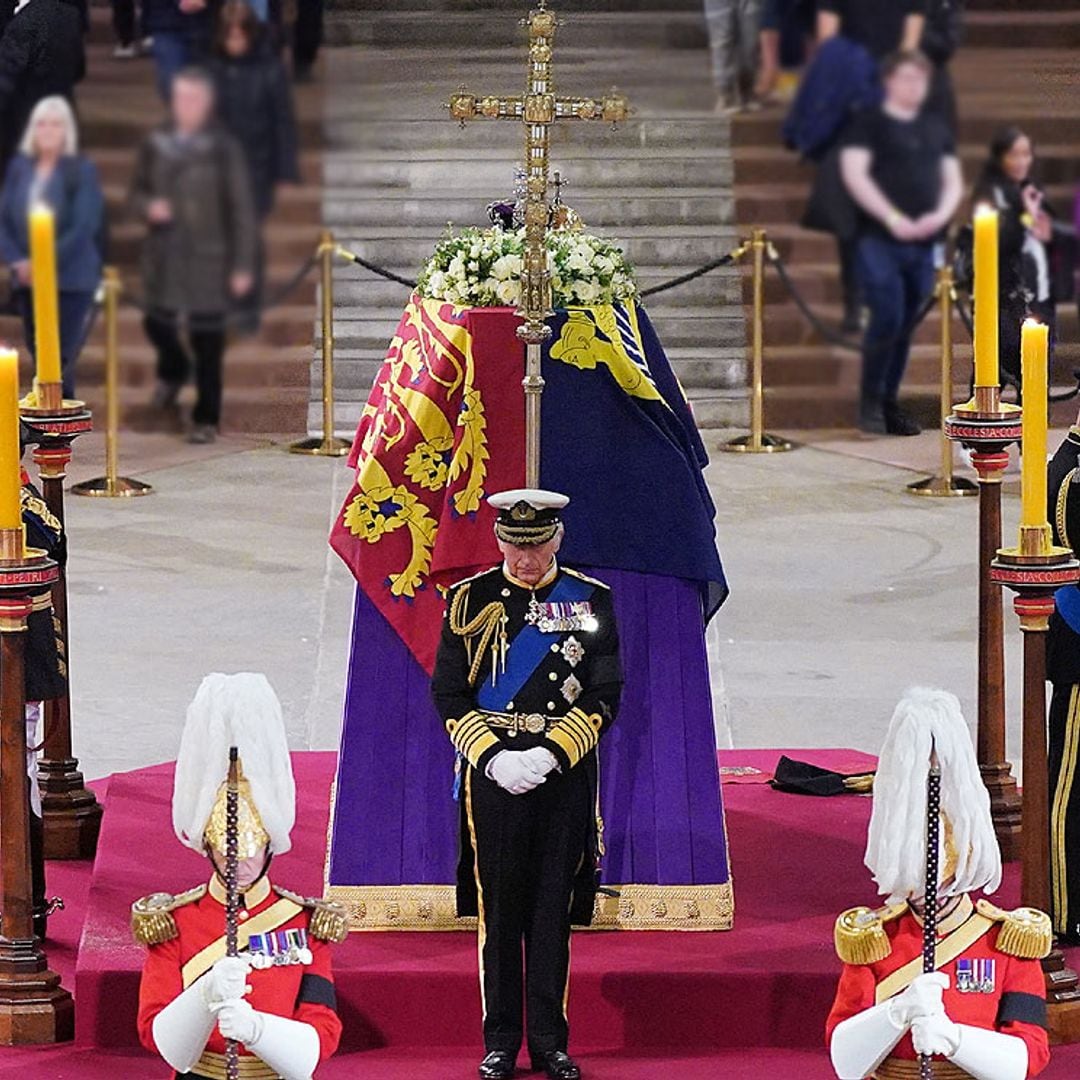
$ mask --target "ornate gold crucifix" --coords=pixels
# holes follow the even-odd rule
[[[552,69],[554,37],[558,24],[555,13],[547,8],[545,0],[541,0],[525,21],[529,35],[528,71],[524,95],[508,97],[491,96],[479,97],[464,88],[450,98],[450,115],[462,124],[474,119],[512,120],[525,124],[526,207],[525,212],[526,246],[522,279],[522,299],[517,313],[525,320],[517,333],[527,346],[526,373],[523,383],[526,396],[526,486],[540,486],[540,431],[541,399],[544,387],[541,361],[543,344],[552,334],[546,320],[551,314],[551,277],[547,263],[546,238],[550,223],[549,178],[551,127],[557,122],[575,120],[602,120],[615,124],[628,118],[631,109],[625,96],[613,92],[600,98],[558,97],[553,90]]]

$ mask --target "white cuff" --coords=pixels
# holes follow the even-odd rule
[[[202,1055],[209,1038],[215,1027],[216,1019],[206,1005],[202,980],[198,980],[187,988],[155,1017],[152,1028],[154,1042],[161,1056],[170,1067],[180,1074],[189,1073]]]
[[[839,1024],[833,1033],[830,1045],[830,1054],[833,1066],[839,1080],[863,1080],[871,1075],[901,1039],[905,1030],[894,1023],[889,1010],[890,1002],[886,1001],[861,1012]]]
[[[259,1013],[262,1029],[258,1038],[247,1048],[285,1080],[310,1080],[315,1069],[319,1063],[321,1050],[319,1037],[314,1027],[309,1024],[268,1013]]]
[[[961,1039],[957,1050],[949,1060],[972,1076],[976,1080],[1026,1080],[1029,1063],[1027,1045],[1020,1037],[995,1031],[962,1024],[958,1026]]]

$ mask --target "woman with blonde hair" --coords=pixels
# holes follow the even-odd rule
[[[0,257],[9,265],[24,322],[27,348],[33,353],[35,348],[28,216],[33,207],[44,202],[55,214],[56,258],[58,271],[60,339],[65,397],[72,398],[75,393],[75,367],[84,339],[96,289],[101,278],[105,213],[102,191],[95,166],[78,152],[78,131],[69,102],[59,95],[42,99],[33,109],[17,154],[9,166],[0,195]]]

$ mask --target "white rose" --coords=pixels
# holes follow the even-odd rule
[[[429,276],[428,285],[428,292],[436,296],[442,296],[447,286],[447,278],[445,273],[441,271],[436,271]]]
[[[591,257],[584,251],[580,248],[573,251],[565,263],[567,269],[577,272],[588,272],[591,268]]]
[[[580,281],[575,283],[574,288],[574,292],[583,304],[589,304],[594,303],[599,297],[601,293],[601,289],[599,285],[592,281]]]
[[[461,279],[465,278],[466,269],[464,259],[460,256],[456,256],[448,266],[447,273],[450,278]]]
[[[500,282],[494,277],[489,277],[482,283],[482,288],[493,295],[497,292]]]
[[[492,272],[494,276],[502,282],[512,278],[519,278],[523,271],[523,260],[520,255],[506,254],[497,259],[493,265]]]
[[[505,305],[516,305],[520,302],[521,296],[521,288],[520,281],[513,279],[499,282],[495,291],[498,299]]]

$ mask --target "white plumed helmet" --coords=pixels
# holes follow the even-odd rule
[[[927,782],[933,750],[941,769],[941,875],[945,880],[940,895],[955,895],[980,889],[991,894],[1000,886],[1002,871],[1000,850],[993,827],[989,795],[980,774],[971,737],[956,696],[943,690],[916,688],[905,693],[892,716],[876,775],[865,859],[881,894],[894,904],[925,894],[927,821]]]
[[[220,848],[220,839],[206,835],[214,831],[212,823],[223,821],[224,790],[228,775],[230,747],[237,747],[243,776],[240,801],[241,857],[251,855],[268,843],[271,854],[281,855],[291,849],[290,833],[295,822],[295,785],[280,702],[265,675],[248,673],[228,675],[214,673],[205,677],[188,709],[176,766],[173,800],[173,827],[182,844],[204,854],[207,841]]]

